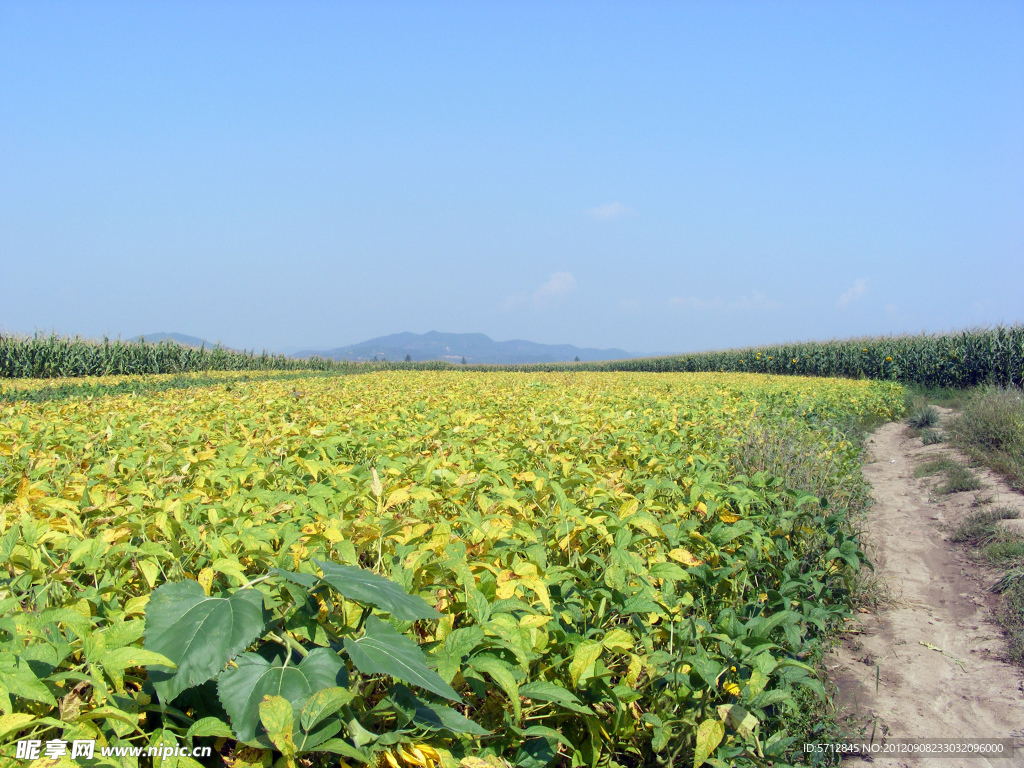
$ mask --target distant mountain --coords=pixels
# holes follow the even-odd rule
[[[186,346],[198,348],[204,346],[208,349],[214,348],[216,344],[200,338],[177,333],[167,333],[161,332],[135,337],[128,340],[132,342],[137,342],[143,340],[148,343],[156,343],[167,340]]]
[[[303,358],[318,356],[335,360],[366,361],[374,358],[400,362],[408,355],[413,361],[440,360],[458,363],[464,358],[468,364],[520,364],[573,361],[577,356],[582,362],[631,358],[628,352],[618,349],[581,348],[571,345],[550,345],[521,340],[495,341],[483,334],[457,334],[432,331],[424,334],[402,333],[380,337],[356,344],[328,350],[305,350],[295,353],[294,357]]]

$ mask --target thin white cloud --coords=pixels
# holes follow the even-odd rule
[[[729,303],[729,308],[736,310],[772,311],[782,308],[779,302],[769,299],[766,295],[756,291],[751,291],[750,295],[744,295]]]
[[[770,299],[764,294],[757,291],[753,291],[748,294],[740,296],[728,302],[724,301],[720,296],[708,297],[682,296],[672,297],[668,302],[670,306],[687,310],[708,311],[723,308],[736,311],[772,311],[780,309],[782,305],[778,302]]]
[[[607,220],[619,218],[628,215],[634,211],[620,202],[613,202],[593,208],[588,211],[592,217],[599,219]]]
[[[528,305],[539,307],[552,303],[558,299],[574,292],[576,288],[576,282],[574,276],[568,272],[558,272],[551,275],[550,279],[540,286],[531,294],[516,294],[507,298],[501,305],[502,310],[507,311],[521,306]]]
[[[686,309],[705,310],[721,307],[723,303],[720,297],[707,298],[695,297],[684,297],[676,296],[669,300],[670,305]]]
[[[574,291],[576,287],[576,282],[574,277],[571,273],[565,272],[559,272],[553,274],[550,279],[535,291],[533,299],[538,302],[546,299],[565,295]]]
[[[844,292],[837,301],[837,307],[841,309],[845,309],[868,293],[868,279],[857,279],[852,286]]]

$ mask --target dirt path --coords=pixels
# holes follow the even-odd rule
[[[993,496],[995,505],[1024,507],[1024,497],[1014,493],[990,473],[982,472],[987,490],[933,497],[934,479],[915,479],[915,469],[925,455],[950,452],[942,445],[923,447],[921,441],[904,436],[904,424],[885,424],[868,439],[871,459],[864,472],[873,486],[875,502],[865,527],[872,560],[892,599],[879,614],[864,614],[829,663],[833,678],[839,683],[839,712],[875,726],[876,739],[886,733],[888,738],[1016,738],[1017,754],[1013,760],[874,757],[873,763],[862,759],[845,760],[843,765],[867,765],[890,768],[966,766],[970,768],[1024,766],[1024,672],[1001,661],[1004,651],[1000,630],[989,618],[994,575],[980,570],[948,541],[948,529],[969,513],[976,497]]]

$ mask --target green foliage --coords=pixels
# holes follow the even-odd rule
[[[278,370],[327,370],[341,365],[324,359],[297,360],[264,352],[258,356],[252,352],[234,352],[217,346],[212,349],[187,347],[168,340],[155,344],[104,339],[98,342],[54,335],[26,337],[0,335],[0,378],[44,378],[178,373],[218,370],[247,371]]]
[[[1005,574],[997,586],[1002,595],[997,613],[997,618],[1006,632],[1009,658],[1018,664],[1024,665],[1024,566],[1020,566],[1015,570]]]
[[[936,488],[936,492],[940,494],[949,494],[978,490],[983,487],[980,478],[966,465],[955,463],[945,470],[947,480]]]
[[[420,597],[408,595],[401,587],[388,580],[359,568],[320,561],[316,561],[316,565],[324,572],[320,583],[328,585],[347,598],[361,602],[368,603],[402,621],[410,621],[418,619],[440,619],[440,614]]]
[[[506,367],[526,371],[561,371],[566,370],[656,372],[741,372],[809,376],[864,378],[907,382],[928,387],[964,388],[984,384],[1020,387],[1024,379],[1024,324],[943,334],[889,337],[871,337],[839,341],[797,343],[664,357],[588,363],[561,363]]]
[[[960,416],[949,427],[954,444],[1006,477],[1010,484],[1019,489],[1024,488],[1024,394],[1020,388],[989,387],[976,392],[967,401]]]
[[[226,598],[207,597],[198,581],[185,581],[180,583],[166,584],[154,591],[147,606],[146,619],[145,649],[163,655],[173,663],[174,667],[150,666],[149,677],[161,699],[171,703],[182,691],[211,679],[232,659],[261,635],[268,618],[263,603],[263,596],[255,590],[242,590]]]
[[[916,468],[915,473],[916,477],[926,477],[941,473],[945,474],[945,482],[939,484],[935,489],[936,493],[945,494],[977,490],[982,487],[981,481],[969,467],[957,461],[944,457],[925,462]]]
[[[355,639],[345,637],[344,646],[355,667],[365,674],[372,675],[377,674],[388,675],[398,680],[421,687],[447,699],[462,701],[462,697],[436,674],[426,666],[426,661],[416,643],[398,633],[388,624],[371,615],[367,620],[363,636]]]
[[[320,359],[297,360],[278,355],[231,352],[220,348],[197,350],[168,341],[152,344],[104,340],[100,343],[56,336],[26,338],[0,335],[0,379],[23,377],[73,377],[225,370],[308,370],[359,373],[396,370],[477,371],[501,370],[531,372],[581,371],[656,372],[737,372],[826,377],[865,378],[913,383],[924,393],[941,393],[984,384],[1020,387],[1024,381],[1024,325],[966,330],[944,334],[865,338],[837,341],[797,343],[654,358],[638,358],[618,361],[547,363],[529,365],[495,366],[455,364],[444,361],[378,361],[358,363]]]
[[[906,420],[912,428],[921,429],[936,426],[939,422],[940,413],[933,405],[921,404],[912,411]]]
[[[1001,596],[995,615],[1006,635],[1009,659],[1024,666],[1024,536],[998,524],[1002,520],[1020,518],[1020,512],[1007,506],[973,513],[954,529],[951,540],[974,547],[991,563],[1004,571],[992,589]]]
[[[296,732],[303,732],[303,740],[314,740],[318,734],[323,742],[341,730],[341,722],[326,727],[322,725],[327,720],[322,702],[333,694],[337,707],[332,714],[336,714],[351,700],[352,692],[347,690],[347,669],[339,655],[328,648],[314,648],[296,663],[287,657],[294,652],[288,647],[276,654],[272,649],[262,649],[264,653],[250,652],[238,657],[236,664],[219,674],[217,687],[220,703],[228,714],[236,737],[247,743],[255,743],[261,730],[259,707],[265,696],[281,696],[289,702]],[[306,725],[302,724],[304,709]],[[310,701],[315,694],[318,699]],[[307,704],[313,705],[306,711]]]
[[[951,540],[957,543],[970,543],[975,545],[988,543],[998,536],[1000,532],[999,521],[1006,519],[1015,519],[1019,517],[1019,513],[1014,509],[1007,507],[999,508],[971,513],[952,531]]]
[[[162,376],[96,377],[69,379],[58,379],[59,383],[50,384],[55,379],[29,380],[21,379],[8,381],[6,387],[0,386],[0,402],[25,402],[40,403],[79,397],[101,397],[126,394],[141,395],[158,392],[224,385],[229,392],[235,385],[250,382],[272,380],[280,382],[315,377],[343,375],[346,370],[318,372],[305,371],[287,372],[272,371],[239,374],[234,373],[215,376],[203,373],[177,374]]]

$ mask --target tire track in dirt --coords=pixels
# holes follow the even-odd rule
[[[839,716],[852,716],[877,738],[986,738],[1017,739],[1015,759],[880,757],[844,761],[844,766],[867,765],[889,768],[949,768],[953,766],[1004,768],[1024,765],[1024,671],[1003,661],[1005,651],[1000,629],[989,617],[994,598],[988,589],[995,576],[982,571],[951,545],[943,528],[954,525],[969,512],[977,492],[931,498],[935,481],[915,478],[915,470],[924,454],[949,451],[941,445],[923,449],[920,440],[904,436],[905,425],[891,422],[869,436],[870,459],[864,474],[873,486],[874,503],[866,520],[866,541],[876,570],[891,598],[878,614],[860,614],[840,647],[827,661],[832,679],[837,683]],[[1000,493],[990,474],[982,472],[988,494],[999,493],[998,505],[1024,507],[1024,496]]]

